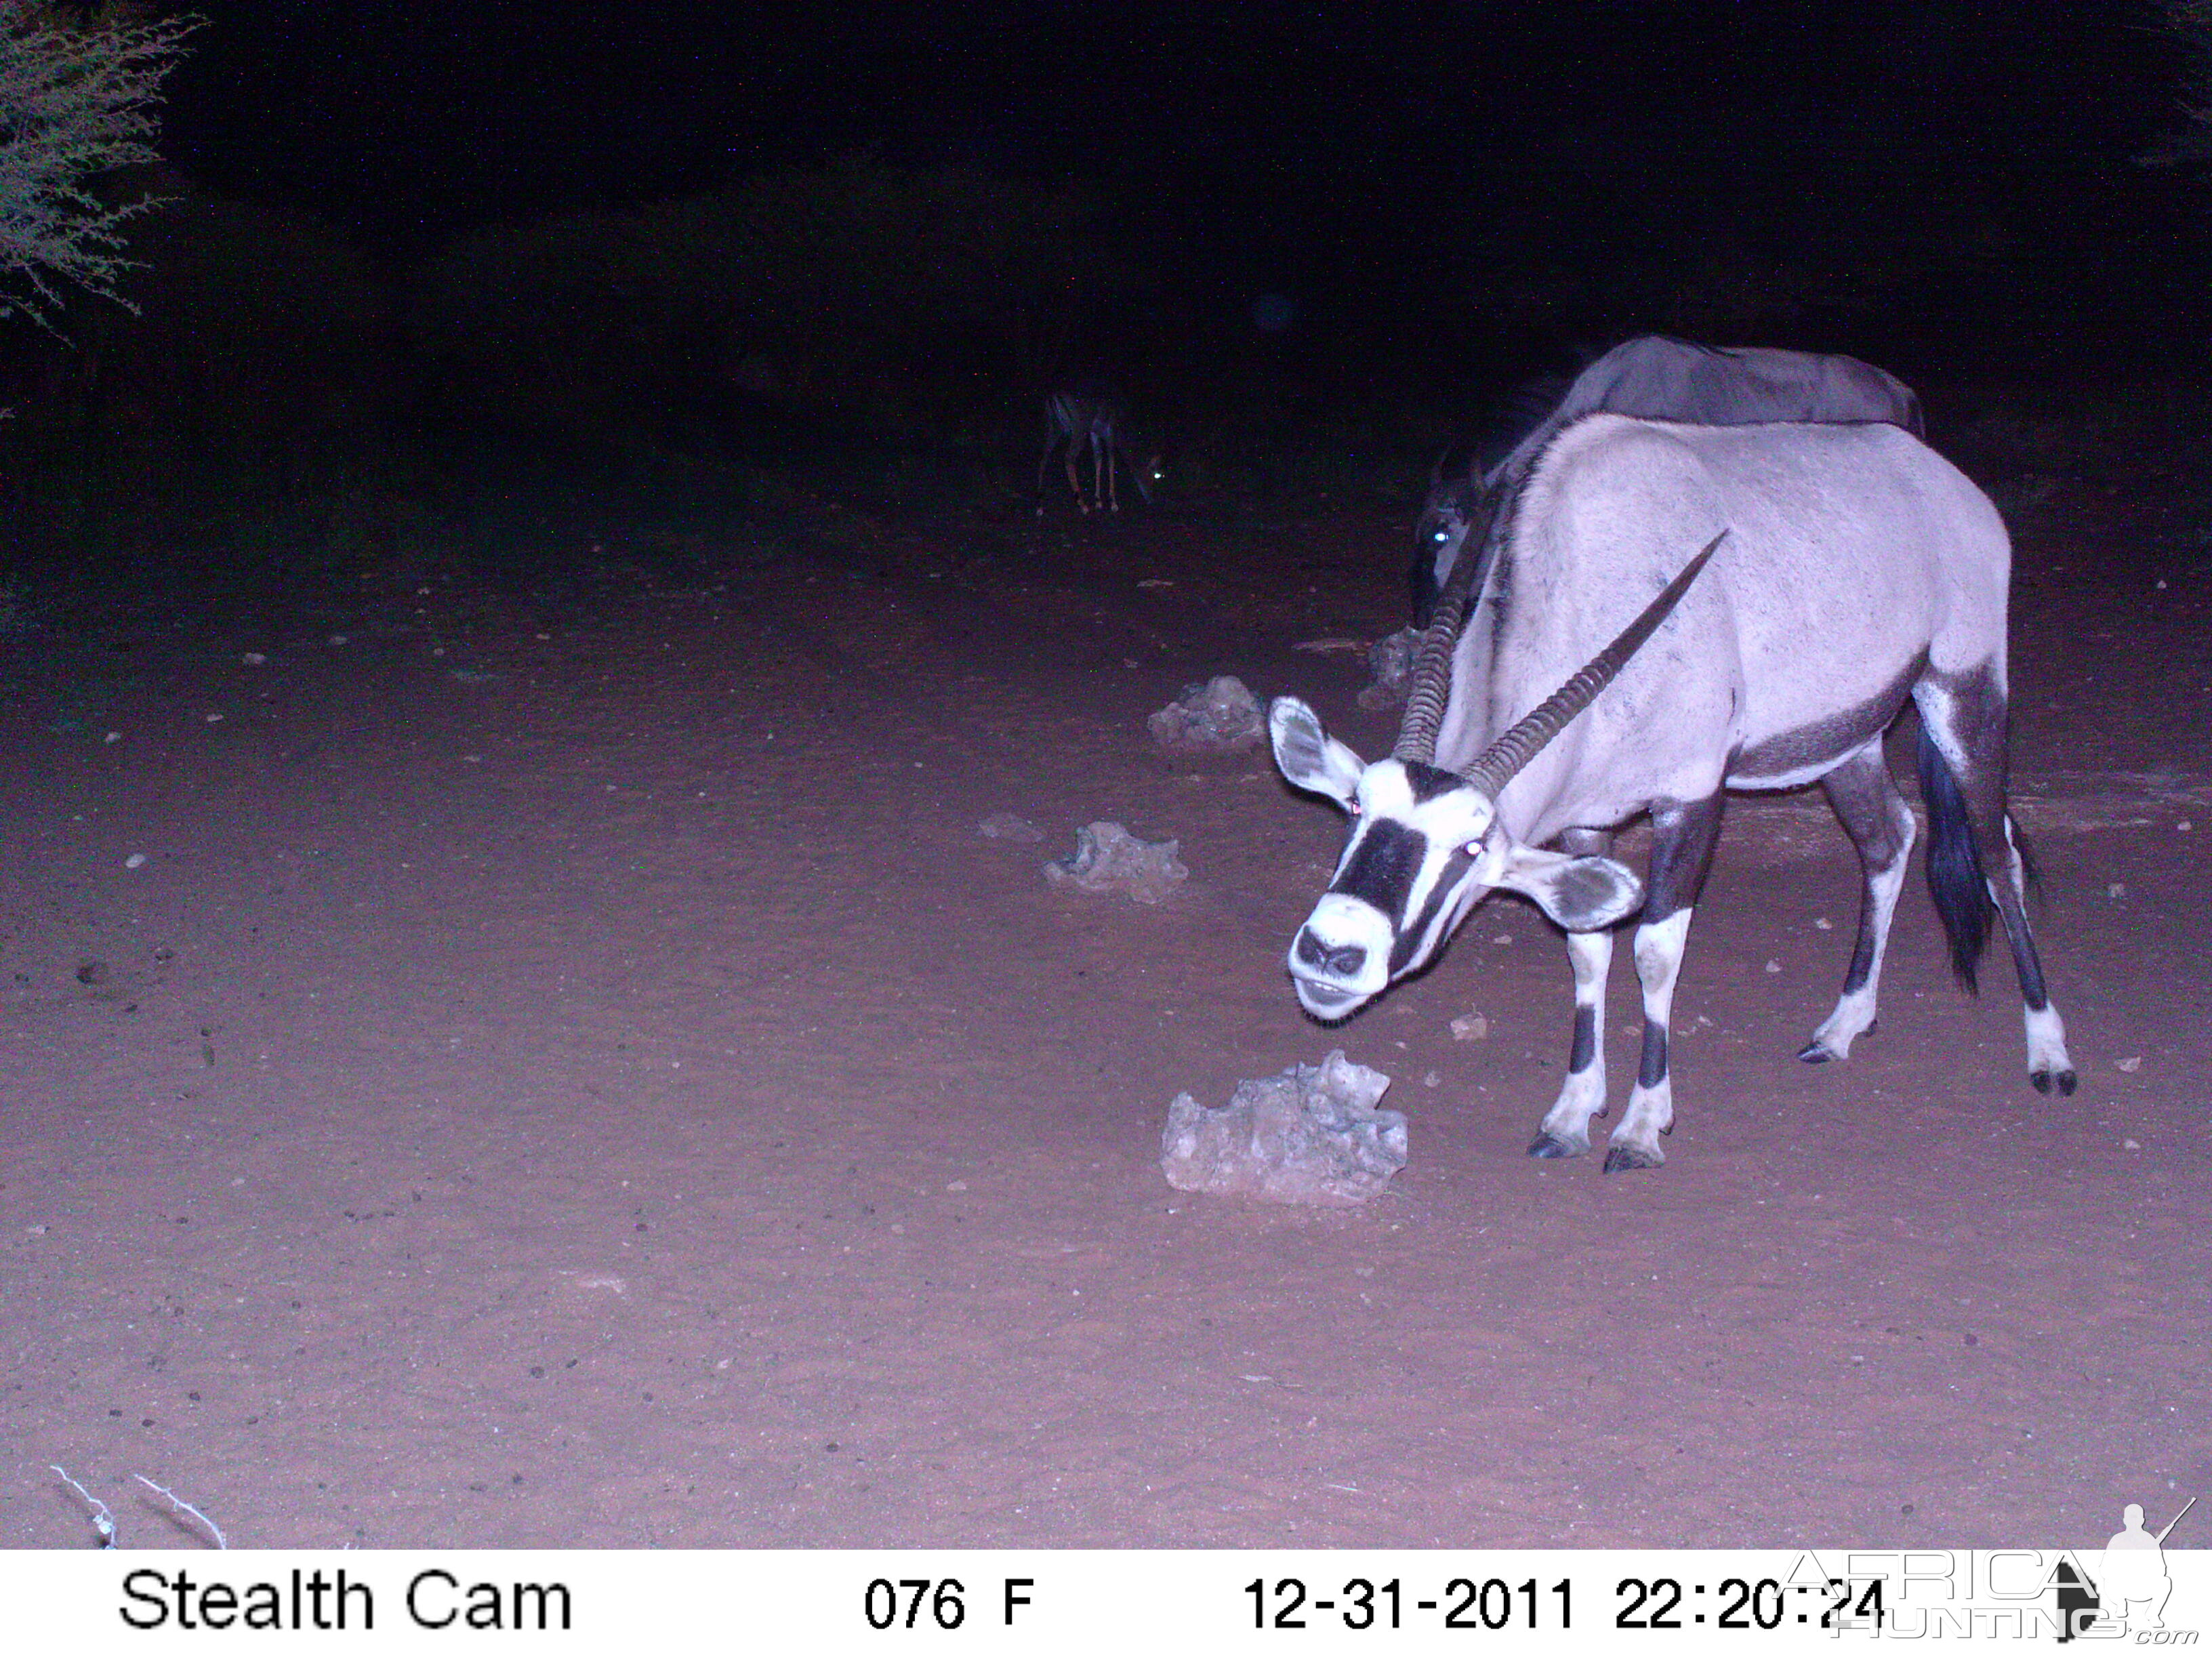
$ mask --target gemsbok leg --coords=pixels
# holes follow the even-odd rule
[[[1855,1038],[1875,1028],[1878,985],[1895,906],[1903,885],[1916,833],[1915,817],[1895,786],[1878,735],[1849,757],[1821,781],[1826,797],[1863,861],[1863,889],[1856,940],[1841,998],[1798,1055],[1810,1064],[1847,1058]]]
[[[1658,1167],[1665,1161],[1658,1139],[1671,1131],[1674,1121],[1668,1050],[1672,1000],[1694,905],[1705,878],[1719,831],[1724,796],[1717,793],[1697,802],[1659,804],[1653,811],[1654,836],[1643,919],[1635,934],[1634,954],[1642,989],[1644,1021],[1640,1069],[1621,1121],[1610,1137],[1604,1171]]]
[[[2026,870],[2006,805],[2008,710],[2001,670],[1993,665],[1953,679],[1924,679],[1912,693],[1921,715],[1920,777],[1929,818],[1929,882],[1951,941],[1954,969],[1971,990],[1984,936],[1984,893],[2002,919],[2022,995],[2029,1079],[2039,1092],[2074,1093],[2078,1080],[2065,1048],[2063,1021],[2050,999],[2025,908]]]
[[[1528,1152],[1531,1157],[1552,1159],[1578,1156],[1589,1151],[1589,1122],[1605,1115],[1607,1087],[1604,1056],[1605,996],[1614,939],[1611,931],[1568,934],[1567,945],[1574,975],[1575,1023],[1567,1072],[1556,1102],[1544,1117]],[[1605,855],[1610,852],[1613,836],[1604,831],[1570,830],[1559,837],[1562,848],[1571,854]]]

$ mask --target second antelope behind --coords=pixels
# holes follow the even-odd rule
[[[1117,513],[1116,474],[1126,464],[1140,498],[1149,506],[1154,488],[1165,476],[1158,453],[1144,452],[1140,459],[1124,462],[1119,454],[1118,438],[1128,435],[1127,402],[1110,391],[1090,382],[1054,391],[1045,398],[1047,439],[1037,471],[1037,516],[1043,516],[1046,475],[1056,451],[1064,455],[1066,480],[1079,511],[1086,514],[1101,507]],[[1078,453],[1087,444],[1091,458],[1091,498],[1086,503],[1078,476]]]

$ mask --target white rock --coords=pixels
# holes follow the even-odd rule
[[[1179,842],[1146,842],[1116,822],[1096,822],[1078,830],[1076,851],[1070,858],[1046,863],[1042,868],[1048,883],[1100,894],[1121,893],[1140,903],[1158,904],[1178,890],[1189,873],[1177,859]]]
[[[134,853],[124,860],[124,868],[135,870],[146,865],[147,856],[142,853]]]
[[[994,813],[980,822],[977,832],[986,838],[1024,842],[1036,842],[1044,839],[1044,833],[1039,827],[1011,812],[1002,811]]]
[[[1360,707],[1372,711],[1404,703],[1408,694],[1411,674],[1419,638],[1419,632],[1409,626],[1376,641],[1368,651],[1368,664],[1374,682],[1361,690],[1355,698]]]
[[[1171,1103],[1163,1138],[1162,1169],[1169,1182],[1180,1190],[1258,1198],[1277,1202],[1345,1206],[1363,1202],[1381,1192],[1407,1159],[1407,1121],[1402,1114],[1376,1107],[1391,1080],[1386,1074],[1349,1062],[1340,1049],[1317,1066],[1295,1065],[1274,1078],[1241,1081],[1226,1108],[1210,1112],[1185,1092]]]
[[[2124,1073],[2133,1073],[2140,1070],[2143,1063],[2142,1056],[2136,1056],[2119,1060],[2116,1063],[2118,1069]]]
[[[1474,1041],[1486,1038],[1488,1028],[1486,1018],[1478,1012],[1455,1018],[1449,1025],[1455,1041]]]
[[[1164,749],[1176,752],[1242,752],[1257,746],[1265,738],[1265,713],[1250,690],[1236,677],[1219,676],[1205,684],[1186,685],[1180,698],[1150,716],[1146,724],[1154,740]]]

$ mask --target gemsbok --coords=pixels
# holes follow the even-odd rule
[[[1565,930],[1576,991],[1567,1076],[1528,1151],[1547,1159],[1586,1152],[1591,1120],[1606,1110],[1604,992],[1615,925],[1641,912],[1633,945],[1644,1018],[1638,1074],[1604,1160],[1607,1170],[1658,1166],[1674,1117],[1668,1039],[1677,972],[1729,789],[1786,789],[1819,781],[1863,864],[1862,916],[1842,995],[1800,1057],[1839,1060],[1875,1023],[1879,973],[1916,826],[1885,763],[1881,738],[1910,698],[1920,714],[1919,775],[1929,821],[1929,882],[1959,978],[1972,988],[1992,903],[2006,930],[2023,996],[2028,1071],[2038,1091],[2072,1093],[2076,1081],[2024,911],[2025,872],[2007,808],[2007,534],[1993,504],[1959,471],[1900,427],[1885,424],[1695,427],[1595,413],[1557,432],[1502,503],[1492,558],[1455,566],[1421,644],[1394,755],[1369,763],[1327,732],[1303,701],[1276,699],[1270,720],[1274,758],[1290,783],[1336,801],[1352,818],[1332,881],[1291,943],[1287,966],[1305,1010],[1335,1022],[1426,963],[1489,889],[1524,893]],[[1646,812],[1655,826],[1645,881],[1608,857],[1612,830]]]
[[[1449,568],[1464,545],[1471,557],[1483,554],[1496,507],[1514,483],[1565,426],[1590,413],[1606,411],[1651,419],[1723,426],[1782,422],[1886,422],[1924,437],[1921,403],[1911,387],[1881,368],[1851,357],[1761,348],[1716,348],[1655,335],[1626,340],[1589,363],[1549,406],[1528,410],[1486,455],[1466,446],[1448,453],[1437,465],[1418,524],[1408,583],[1416,623],[1425,626]]]
[[[1037,468],[1037,515],[1043,516],[1045,477],[1055,452],[1064,452],[1066,478],[1079,511],[1086,514],[1103,505],[1109,511],[1119,513],[1115,480],[1120,459],[1117,440],[1127,432],[1127,408],[1124,400],[1099,386],[1086,386],[1054,391],[1045,400],[1048,439]],[[1159,455],[1151,453],[1127,465],[1141,500],[1150,505],[1154,489],[1165,477]],[[1087,444],[1091,456],[1091,496],[1086,504],[1077,472],[1077,453]]]

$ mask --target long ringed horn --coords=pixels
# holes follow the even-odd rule
[[[1493,743],[1463,775],[1468,781],[1491,800],[1532,758],[1600,694],[1668,616],[1729,532],[1723,527],[1620,635],[1550,697]]]

